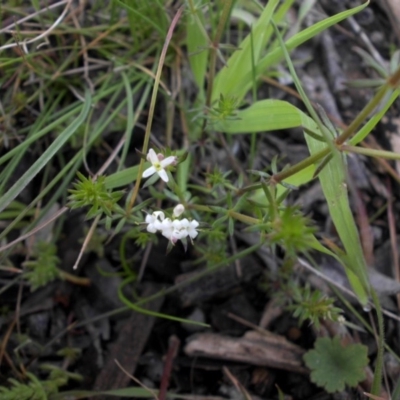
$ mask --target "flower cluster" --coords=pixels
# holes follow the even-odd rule
[[[156,211],[146,216],[145,221],[147,224],[147,231],[153,233],[159,232],[174,244],[179,240],[189,236],[191,240],[195,239],[198,234],[197,228],[199,225],[198,221],[194,220],[189,221],[187,218],[182,219],[178,219],[184,211],[184,207],[182,204],[178,204],[174,209],[173,214],[173,219],[166,217],[162,211]]]

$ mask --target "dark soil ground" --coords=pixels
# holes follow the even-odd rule
[[[274,295],[280,291],[284,295],[276,270],[282,261],[262,250],[194,281],[189,281],[204,267],[195,263],[199,256],[195,243],[186,253],[180,243],[166,255],[167,241],[160,237],[158,244],[143,249],[127,238],[125,256],[129,267],[139,278],[123,287],[125,295],[133,300],[152,298],[140,305],[152,311],[208,324],[208,328],[142,314],[127,307],[118,297],[118,289],[122,283],[120,247],[124,234],[118,234],[109,241],[106,230],[98,229],[97,242],[83,257],[76,272],[71,271],[90,223],[84,220],[86,210],[73,210],[62,223],[57,256],[61,259],[60,269],[89,280],[75,284],[67,280],[57,280],[33,292],[22,282],[10,286],[15,275],[6,271],[0,272],[2,313],[0,319],[1,348],[0,353],[2,385],[11,377],[20,379],[26,370],[40,377],[48,376],[39,367],[46,362],[81,375],[82,381],[72,380],[62,390],[108,390],[138,385],[129,375],[146,387],[193,395],[198,399],[243,398],[242,390],[255,399],[278,399],[278,386],[285,395],[285,399],[303,400],[360,399],[370,390],[371,377],[356,388],[332,395],[312,384],[301,357],[304,351],[312,348],[316,337],[323,334],[347,334],[350,341],[367,344],[372,367],[377,350],[372,335],[354,330],[341,331],[334,323],[322,322],[320,331],[306,322],[301,325]],[[331,120],[340,128],[351,122],[373,94],[374,88],[351,88],[351,81],[375,79],[380,76],[360,56],[361,50],[388,63],[395,47],[400,45],[396,15],[390,2],[376,0],[363,12],[318,36],[293,52],[297,70],[311,100],[322,105]],[[369,232],[361,236],[373,269],[372,279],[386,309],[398,316],[399,310],[396,296],[400,283],[396,281],[392,244],[398,230],[400,165],[393,162],[381,162],[361,157],[350,157],[351,201],[358,223],[368,221]],[[260,170],[277,154],[287,163],[295,164],[309,154],[300,131],[293,130],[267,135],[260,141],[256,161]],[[322,233],[330,237],[336,236],[317,181],[291,195],[290,201],[301,206],[303,211],[313,219]],[[365,144],[372,147],[400,151],[400,104],[398,100]],[[285,99],[301,108],[300,100],[293,94],[293,85],[266,79],[259,88],[260,97]],[[399,354],[400,336],[398,320],[386,317],[386,342]],[[330,15],[361,2],[320,0],[315,9]],[[297,264],[293,281],[308,282],[322,290],[328,290],[322,281]],[[253,244],[252,234],[239,233],[227,246],[231,255]],[[346,285],[343,272],[329,260],[320,257],[319,263],[327,276]],[[388,355],[386,362],[387,383],[390,389],[400,376],[400,366]],[[232,146],[238,148],[236,157],[245,165],[249,150],[249,138],[237,136]],[[24,245],[4,255],[3,264],[7,258],[19,269],[25,258]],[[15,121],[17,128],[35,122],[35,113],[26,108],[18,113]],[[99,147],[88,155],[93,171],[102,164],[107,155],[104,149]],[[29,185],[18,199],[27,205],[39,191],[38,185]],[[154,136],[163,131],[166,116],[159,110],[153,126]],[[15,173],[18,177],[37,157],[37,149],[31,153],[32,159],[24,158]],[[133,165],[139,160],[134,148],[140,148],[143,137],[136,135],[130,156]],[[60,349],[76,349],[76,359],[60,354]],[[311,24],[317,13],[309,13],[303,24]],[[258,328],[266,329],[271,335],[257,337]],[[111,134],[104,141],[112,149],[115,142]],[[9,242],[22,233],[17,229],[8,236]],[[353,314],[345,312],[347,321],[358,323]],[[296,6],[290,16],[295,21],[297,16]],[[208,162],[198,158],[199,168]],[[388,221],[394,222],[391,232]],[[177,120],[176,131],[181,130]]]

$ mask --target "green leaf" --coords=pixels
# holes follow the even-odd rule
[[[234,95],[240,102],[253,84],[250,56],[244,57],[250,53],[250,36],[249,34],[239,47],[240,49],[235,52],[228,61],[226,66],[217,75],[214,83],[212,101],[217,101],[221,93],[225,96]],[[286,46],[290,51],[328,28],[356,13],[361,11],[370,3],[367,1],[362,5],[345,11],[332,16],[320,21],[298,33],[286,41]],[[284,57],[282,48],[278,47],[273,50],[268,52],[265,56],[259,59],[255,57],[255,61],[257,69],[257,78],[261,76],[268,68],[279,63]],[[266,24],[270,21],[269,16],[271,11],[266,8],[263,13],[263,16],[258,20],[265,31]],[[236,59],[242,57],[242,60],[235,70],[231,70],[230,67],[234,57]],[[258,32],[253,28],[253,36],[257,37]],[[264,40],[264,32],[261,32],[261,37],[258,41]],[[268,6],[272,6],[272,2],[268,2]],[[247,67],[244,62],[247,62]]]
[[[346,273],[354,291],[362,304],[366,304],[368,300],[369,281],[366,272],[364,257],[358,233],[351,210],[347,193],[345,161],[340,154],[336,154],[333,158],[319,173],[320,182],[329,207],[330,214],[346,251],[345,255],[339,258],[341,263],[346,266]],[[234,119],[228,119],[216,122],[213,127],[230,134],[268,131],[292,127],[301,126],[313,132],[319,132],[319,128],[313,120],[296,107],[284,101],[274,100],[261,100],[245,109],[238,111]],[[305,183],[313,178],[313,170],[315,173],[315,166],[310,166],[305,170],[284,181],[288,183],[297,185]],[[328,145],[305,134],[306,142],[312,155],[324,150]],[[279,187],[284,191],[284,186]],[[254,196],[252,200],[258,200]]]
[[[189,61],[194,79],[200,92],[199,95],[199,99],[204,99],[204,81],[206,76],[208,56],[209,51],[206,47],[209,45],[208,41],[207,32],[204,27],[205,23],[204,18],[204,14],[200,8],[192,7],[191,1],[189,4],[190,12],[187,17],[187,36],[186,40],[189,54]]]
[[[272,31],[268,31],[267,28],[279,2],[278,0],[270,0],[257,21],[252,27],[253,40],[250,34],[240,43],[239,50],[235,51],[218,74],[213,86],[213,102],[218,100],[221,93],[224,95],[231,95],[237,97],[238,92],[242,94],[242,86],[238,81],[245,76],[249,77],[245,90],[247,91],[250,87],[252,83],[251,75],[253,70],[253,60],[256,66],[271,35]]]
[[[329,208],[329,212],[345,250],[346,254],[341,256],[342,263],[346,266],[346,273],[352,287],[360,302],[364,305],[368,302],[369,280],[366,270],[366,264],[357,228],[349,202],[346,178],[347,171],[344,157],[340,156],[334,156],[318,175],[325,198]],[[314,139],[307,135],[304,136],[311,154],[315,154],[325,148],[326,145]],[[317,129],[315,124],[309,117],[307,127],[314,125],[313,129]]]
[[[211,125],[213,129],[224,132],[228,134],[233,134],[268,131],[297,127],[302,125],[302,115],[299,109],[285,101],[269,99],[256,102],[247,108],[237,112],[234,118],[230,118],[222,121],[218,121]]]
[[[123,187],[128,185],[135,181],[136,181],[138,173],[139,167],[138,165],[136,166],[130,167],[112,174],[105,178],[105,185],[107,189],[114,189],[119,187]],[[151,165],[150,163],[146,163],[144,169]]]
[[[316,340],[314,349],[307,352],[303,358],[307,366],[311,371],[311,380],[317,385],[324,388],[329,393],[331,393],[344,390],[345,386],[355,387],[360,382],[365,379],[365,368],[368,364],[367,347],[360,344],[351,344],[344,347],[341,343],[339,337],[329,338],[324,337]]]

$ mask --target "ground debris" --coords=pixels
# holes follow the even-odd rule
[[[186,354],[190,356],[214,358],[247,363],[252,365],[263,366],[301,373],[307,373],[307,368],[303,366],[302,357],[305,351],[298,346],[290,342],[283,337],[272,333],[262,334],[256,331],[248,331],[242,338],[235,338],[213,333],[207,333],[197,334],[188,338],[188,342],[184,349]]]

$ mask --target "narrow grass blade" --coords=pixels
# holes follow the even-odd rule
[[[238,91],[242,92],[241,84],[237,81],[247,75],[250,80],[246,86],[246,92],[252,83],[251,77],[252,73],[252,51],[253,53],[253,60],[257,66],[261,53],[270,37],[271,36],[266,34],[266,30],[280,0],[270,0],[260,16],[260,17],[252,28],[253,43],[249,34],[240,44],[239,50],[235,51],[229,59],[226,66],[219,72],[214,83],[212,100],[217,101],[221,93],[227,95],[236,96]]]
[[[212,100],[217,101],[221,93],[226,97],[233,94],[238,100],[242,100],[252,86],[252,73],[251,68],[245,68],[237,73],[228,75],[224,68],[217,76],[214,85],[213,96]],[[350,9],[318,22],[310,27],[305,29],[294,36],[287,40],[286,45],[287,49],[291,50],[317,35],[328,28],[361,11],[370,3],[367,0],[363,5]],[[256,63],[257,67],[257,77],[261,76],[268,68],[280,62],[284,57],[282,48],[278,47],[266,55]],[[243,50],[237,50],[232,56],[240,57],[237,54],[243,53],[244,45],[248,43],[242,43],[239,47]],[[250,58],[248,62],[250,66]]]
[[[186,28],[187,30],[187,37],[186,41],[189,53],[189,61],[194,78],[199,90],[198,100],[205,100],[204,83],[206,76],[208,56],[209,52],[207,48],[209,44],[207,33],[204,27],[204,16],[199,8],[192,7],[192,2],[189,2],[190,12],[187,16]]]
[[[70,138],[84,121],[89,111],[91,104],[91,96],[88,90],[86,91],[84,104],[81,113],[54,141],[45,151],[41,156],[18,180],[0,199],[0,212],[4,210],[21,192],[32,180],[46,165],[50,160]]]

